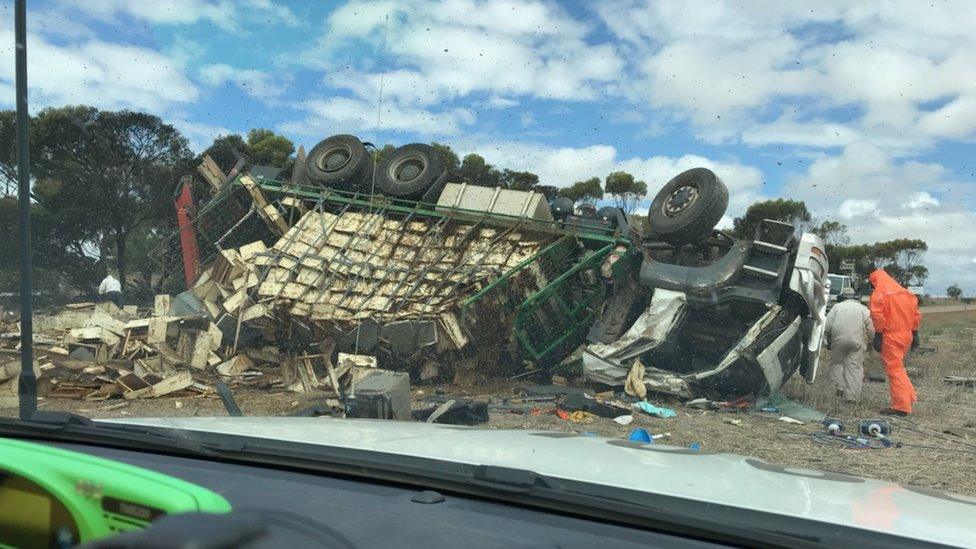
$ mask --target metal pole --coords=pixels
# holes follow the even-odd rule
[[[32,297],[30,207],[30,183],[28,137],[27,63],[26,52],[26,0],[16,0],[15,8],[16,120],[18,162],[19,247],[20,257],[20,321],[21,343],[21,373],[19,379],[19,411],[21,420],[29,420],[37,406],[37,382],[33,368],[32,335]]]

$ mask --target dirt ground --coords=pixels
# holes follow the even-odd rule
[[[637,412],[633,424],[623,427],[608,419],[595,417],[583,422],[566,421],[554,416],[552,403],[539,403],[541,416],[493,411],[487,428],[592,432],[605,437],[624,438],[634,427],[642,427],[654,434],[665,434],[657,443],[684,446],[697,442],[706,450],[754,456],[773,463],[849,473],[976,496],[976,388],[945,384],[942,376],[976,376],[976,311],[924,312],[921,345],[935,350],[911,354],[906,364],[920,398],[910,419],[893,419],[892,439],[902,447],[872,450],[854,450],[814,443],[809,434],[823,430],[819,424],[794,425],[779,421],[780,413],[703,411],[686,407],[675,400],[652,399],[655,404],[674,407],[678,417],[660,420]],[[161,398],[148,401],[106,401],[97,403],[74,400],[41,400],[42,409],[69,410],[93,417],[139,417],[224,415],[224,407],[214,395],[189,398]],[[865,382],[861,401],[851,404],[837,400],[823,361],[821,374],[813,386],[794,376],[782,392],[787,396],[855,426],[858,420],[878,417],[878,411],[889,404],[885,382]],[[272,415],[289,414],[322,401],[322,395],[239,391],[234,394],[246,415]],[[514,382],[500,382],[496,385],[465,388],[441,387],[445,394],[478,397],[511,395]],[[865,366],[871,375],[883,374],[876,354],[870,353]],[[421,398],[434,392],[434,387],[415,387],[414,397]],[[0,415],[16,415],[16,408],[0,408]]]

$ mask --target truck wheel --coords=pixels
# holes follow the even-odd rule
[[[551,213],[557,221],[562,221],[574,213],[574,201],[567,197],[555,197],[550,204]]]
[[[439,161],[433,148],[428,145],[416,143],[402,146],[396,149],[383,160],[377,169],[376,178],[376,185],[385,194],[394,198],[417,199],[421,198],[429,188],[433,186],[444,170]]]
[[[711,171],[705,168],[695,168],[681,173],[668,182],[657,194],[651,204],[648,215],[649,229],[656,237],[673,244],[682,244],[696,242],[708,236],[724,214],[728,204],[728,190],[724,183]]]
[[[611,228],[616,228],[618,224],[618,213],[622,213],[622,209],[614,206],[604,206],[597,211],[596,218],[601,221],[607,222],[607,226]]]
[[[362,189],[362,184],[370,175],[372,160],[361,141],[353,135],[336,135],[321,141],[312,148],[306,159],[306,171],[308,179],[315,183],[325,187],[354,191]]]

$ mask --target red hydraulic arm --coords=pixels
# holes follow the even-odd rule
[[[194,207],[192,196],[192,177],[182,178],[175,194],[175,204],[179,229],[182,254],[186,284],[188,288],[192,287],[199,270],[199,254],[195,230],[191,222],[191,216]]]

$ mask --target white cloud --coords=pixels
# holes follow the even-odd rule
[[[972,134],[976,125],[976,96],[968,96],[966,97],[958,97],[949,103],[934,111],[921,115],[918,120],[918,126],[927,134],[947,138],[964,138]]]
[[[191,150],[197,152],[201,152],[211,145],[213,141],[217,136],[238,133],[225,126],[219,125],[213,125],[199,122],[186,117],[179,117],[166,120],[175,127],[188,139]]]
[[[297,106],[311,115],[307,120],[287,122],[279,125],[279,130],[302,135],[329,135],[339,133],[354,133],[362,135],[366,132],[407,132],[425,135],[448,135],[460,133],[461,127],[474,123],[474,116],[468,109],[458,108],[436,112],[400,105],[394,101],[384,101],[379,118],[377,103],[356,98],[340,97],[332,97],[327,99],[313,99],[302,102]]]
[[[808,93],[815,76],[811,70],[778,70],[774,68],[797,56],[800,44],[788,35],[740,44],[738,48],[728,49],[726,43],[706,37],[668,44],[655,54],[647,58],[641,67],[647,76],[647,93],[653,105],[679,108],[689,111],[694,119],[702,123],[709,123],[722,117],[734,116],[737,110],[760,107],[773,95],[798,95]]]
[[[156,25],[185,25],[204,21],[226,31],[241,31],[244,21],[253,18],[275,24],[294,25],[298,23],[293,12],[286,6],[274,3],[270,0],[246,0],[235,2],[228,0],[209,1],[205,0],[169,0],[165,1],[145,0],[140,1],[122,0],[86,0],[65,6],[102,21],[117,24],[121,23],[120,17],[124,15]]]
[[[837,210],[838,215],[845,220],[850,220],[853,218],[866,216],[877,212],[878,204],[878,200],[869,200],[847,199],[841,203]]]
[[[710,143],[741,142],[750,146],[784,145],[820,149],[846,147],[862,141],[904,157],[943,140],[976,138],[976,80],[967,77],[976,65],[976,13],[967,2],[943,2],[937,6],[909,0],[894,0],[868,4],[829,0],[810,9],[783,2],[763,1],[733,6],[701,0],[605,0],[592,7],[614,38],[608,40],[592,22],[544,0],[460,0],[452,2],[351,1],[328,16],[320,42],[298,56],[303,65],[326,71],[327,83],[370,103],[381,94],[403,108],[431,112],[454,108],[457,100],[473,98],[474,107],[507,108],[523,97],[562,101],[619,101],[633,121],[651,115],[650,131],[691,120],[691,132]]]
[[[841,213],[839,206],[848,201],[873,201],[881,211],[896,211],[916,198],[916,194],[923,191],[929,194],[948,191],[954,185],[946,168],[940,164],[898,160],[889,151],[865,142],[857,142],[844,148],[841,154],[834,156],[824,156],[811,163],[805,173],[788,179],[782,190],[785,196],[801,199],[831,215]],[[865,213],[856,207],[845,211],[856,216]]]
[[[851,233],[853,240],[861,242],[873,242],[890,240],[898,238],[918,238],[926,241],[928,249],[923,258],[923,263],[928,267],[930,275],[926,285],[931,293],[944,294],[945,288],[955,282],[971,292],[976,290],[976,271],[962,259],[976,254],[976,243],[968,236],[976,233],[976,212],[968,211],[928,212],[917,211],[903,215],[879,215],[862,224],[853,227]]]
[[[917,209],[938,206],[942,203],[939,200],[927,192],[923,191],[912,194],[909,202],[905,204],[905,207],[909,209]]]
[[[239,0],[239,11],[253,11],[266,21],[270,21],[276,24],[284,24],[288,26],[298,26],[300,23],[294,12],[287,6],[273,0]]]
[[[160,112],[175,104],[191,103],[199,97],[199,90],[187,77],[183,67],[179,62],[156,51],[139,46],[123,45],[97,40],[88,40],[69,45],[57,45],[36,34],[29,34],[28,39],[31,72],[28,83],[32,109],[51,105],[84,104],[104,108],[129,108]],[[12,47],[14,39],[12,30],[0,31],[0,46],[3,62],[0,66],[0,86],[13,86],[14,72]],[[3,101],[10,102],[14,96],[4,94]]]
[[[29,10],[28,21],[28,29],[33,32],[54,38],[73,40],[94,38],[96,33],[88,27],[70,15],[58,10],[46,9],[48,10]],[[12,20],[13,14],[11,9],[5,9],[3,14]],[[8,4],[12,8],[12,2]]]
[[[201,20],[208,21],[222,28],[232,28],[232,24],[235,20],[233,6],[226,2],[214,3],[197,0],[178,0],[167,2],[131,2],[124,0],[90,0],[72,6],[93,17],[108,22],[117,22],[118,17],[124,14],[156,24],[190,24]]]
[[[901,154],[912,153],[941,139],[961,139],[976,136],[976,81],[971,77],[976,61],[976,13],[970,1],[929,3],[906,0],[866,3],[839,1],[819,2],[814,10],[787,2],[748,2],[736,5],[693,0],[609,0],[596,5],[597,13],[628,49],[627,59],[637,59],[638,76],[629,82],[628,96],[636,103],[667,108],[692,121],[698,136],[713,141],[741,140],[750,145],[788,144],[822,148],[845,146],[862,137]],[[835,108],[851,109],[851,120],[837,124]],[[792,115],[797,109],[805,111],[807,122]],[[931,103],[944,104],[930,111]]]
[[[781,144],[824,148],[845,146],[860,140],[862,136],[860,132],[847,125],[819,119],[804,122],[800,121],[789,115],[785,115],[772,122],[763,124],[757,124],[742,132],[742,141],[749,145],[757,146]]]
[[[449,2],[351,2],[338,8],[329,16],[322,40],[314,47],[300,56],[301,63],[328,71],[330,84],[349,89],[364,99],[378,97],[380,84],[384,83],[384,96],[393,98],[405,105],[424,106],[485,92],[496,107],[512,106],[513,97],[522,95],[557,100],[582,100],[596,98],[620,77],[625,63],[611,45],[591,41],[589,27],[574,18],[556,4],[537,0],[461,0]],[[377,69],[376,64],[395,63],[397,68]],[[360,55],[364,47],[376,53],[368,56]]]
[[[220,86],[228,82],[234,84],[251,97],[258,99],[268,99],[280,96],[284,90],[283,83],[274,79],[271,75],[263,71],[254,69],[237,69],[224,63],[203,66],[200,70],[200,77],[207,84],[211,86]]]
[[[762,197],[763,174],[755,167],[744,165],[735,160],[716,160],[698,155],[633,157],[621,157],[615,147],[608,145],[594,145],[578,148],[549,146],[537,143],[513,141],[483,141],[473,140],[466,142],[462,141],[453,146],[460,156],[474,152],[480,154],[490,163],[496,166],[536,173],[540,178],[540,184],[561,187],[569,186],[574,182],[596,176],[602,179],[614,171],[626,171],[648,184],[649,200],[666,183],[680,172],[696,167],[705,167],[711,169],[720,177],[730,190],[729,215],[741,215],[750,203]]]
[[[976,256],[976,241],[970,236],[976,233],[976,203],[971,199],[976,181],[957,181],[947,169],[939,164],[900,160],[884,149],[863,143],[856,143],[846,147],[840,155],[820,158],[809,166],[807,171],[789,180],[780,193],[785,197],[804,200],[817,219],[836,219],[848,225],[852,242],[870,243],[900,238],[923,239],[929,247],[922,262],[931,270],[928,285],[932,292],[941,292],[955,280],[967,288],[976,288],[976,272],[961,259]]]
[[[493,108],[504,109],[519,105],[518,101],[512,99],[499,96],[491,96],[487,102],[488,106]]]

